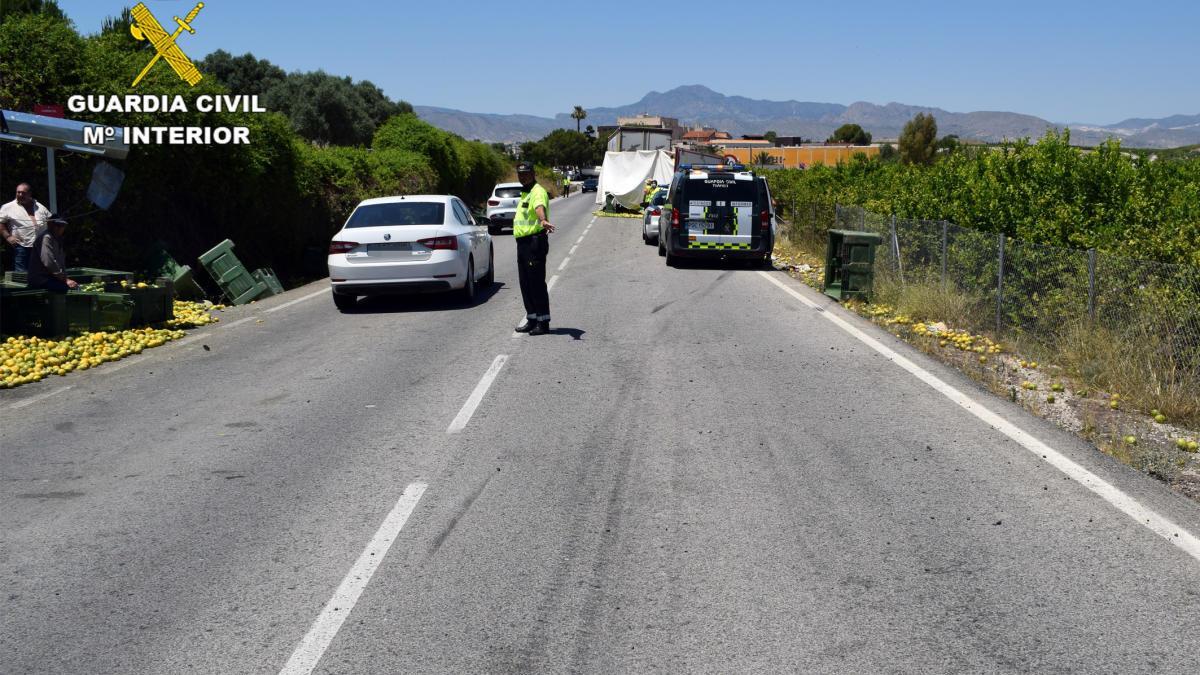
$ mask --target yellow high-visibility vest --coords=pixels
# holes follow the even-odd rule
[[[535,234],[544,230],[539,220],[536,209],[539,205],[544,208],[546,219],[550,219],[548,193],[540,184],[536,184],[528,191],[522,190],[517,209],[514,215],[513,226],[513,238],[518,238]]]

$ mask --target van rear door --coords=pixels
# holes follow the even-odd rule
[[[756,215],[756,206],[759,201],[759,187],[752,174],[724,172],[694,172],[684,178],[686,185],[679,205],[686,237],[685,245],[688,249],[705,250],[750,250],[759,242],[761,223]]]

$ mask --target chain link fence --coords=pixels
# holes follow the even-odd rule
[[[877,252],[877,277],[882,283],[939,285],[968,297],[976,310],[969,319],[972,328],[992,333],[998,339],[1031,341],[1061,352],[1065,340],[1080,352],[1119,352],[1128,373],[1149,383],[1149,393],[1167,388],[1200,398],[1200,268],[1119,257],[1095,251],[1062,248],[1023,241],[997,234],[961,227],[945,221],[908,220],[870,212],[858,207],[792,206],[791,236],[807,243],[820,243],[828,228],[867,231],[882,234],[884,243]],[[1085,353],[1077,366],[1087,370]]]

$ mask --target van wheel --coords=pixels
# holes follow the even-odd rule
[[[345,312],[356,307],[357,303],[357,296],[332,292],[333,300],[336,308],[341,312]]]
[[[666,259],[666,265],[669,267],[678,267],[680,262],[680,258],[676,255],[672,255],[669,250],[663,252]]]

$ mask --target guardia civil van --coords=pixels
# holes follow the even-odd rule
[[[769,264],[776,233],[775,216],[767,181],[739,164],[724,165],[683,165],[674,175],[659,220],[658,252],[669,266],[675,266],[681,258],[697,258],[743,260],[765,264]]]

